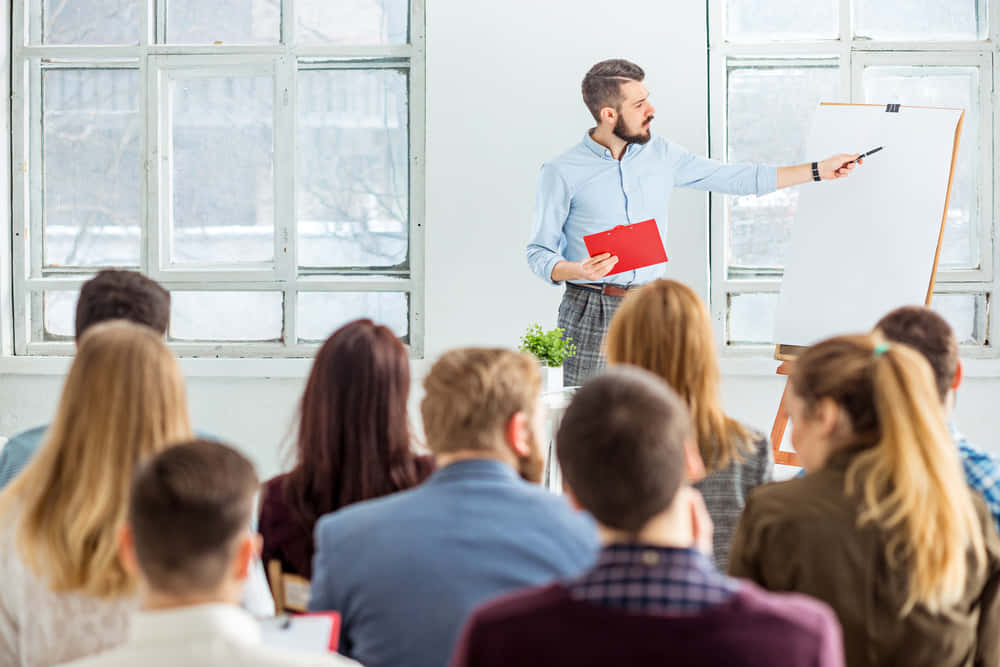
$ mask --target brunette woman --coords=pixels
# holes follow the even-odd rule
[[[259,528],[264,540],[262,555],[265,565],[275,558],[280,561],[284,572],[311,578],[314,525],[321,516],[345,506],[416,486],[434,470],[433,458],[413,453],[407,410],[410,382],[409,358],[405,347],[390,329],[363,318],[350,323],[333,333],[317,353],[300,406],[295,465],[291,471],[268,480],[262,489]]]

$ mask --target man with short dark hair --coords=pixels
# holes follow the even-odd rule
[[[339,656],[285,651],[261,645],[258,621],[236,606],[259,549],[259,537],[248,530],[259,481],[251,463],[233,449],[212,441],[193,441],[168,448],[144,464],[135,477],[130,497],[126,526],[122,528],[120,552],[122,563],[137,577],[141,611],[132,618],[127,642],[118,648],[71,663],[76,667],[160,666],[211,667],[234,665],[253,667],[357,665]]]
[[[340,611],[343,619],[342,651],[369,667],[440,667],[448,662],[463,621],[476,605],[499,594],[581,572],[593,562],[598,546],[595,526],[583,513],[573,511],[565,499],[540,488],[544,418],[537,361],[528,355],[504,349],[458,349],[445,353],[426,374],[421,411],[427,445],[436,456],[439,469],[419,487],[381,498],[356,504],[322,518],[316,526],[310,609]]]
[[[904,306],[891,311],[876,324],[875,331],[889,341],[902,343],[914,348],[928,360],[935,377],[935,381],[949,424],[949,428],[958,449],[968,485],[983,497],[999,530],[1000,528],[1000,458],[969,442],[959,430],[952,419],[957,390],[962,381],[962,367],[959,358],[959,346],[952,329],[943,317],[929,308],[922,306]]]
[[[150,327],[165,336],[170,324],[170,293],[155,281],[136,271],[105,269],[83,284],[77,302],[75,320],[75,340],[79,340],[85,330],[98,323],[115,319],[124,319]],[[11,437],[0,451],[0,490],[16,476],[38,449],[47,426],[43,425],[22,432]]]
[[[574,397],[563,418],[557,436],[557,452],[568,494],[597,520],[604,545],[596,567],[578,578],[516,593],[484,605],[472,614],[452,659],[452,667],[506,667],[510,665],[637,665],[839,667],[843,664],[840,628],[832,611],[825,604],[800,595],[770,593],[716,571],[711,559],[712,524],[699,493],[687,483],[698,454],[687,410],[678,396],[657,377],[636,368],[617,368],[588,382]]]
[[[567,386],[577,385],[604,366],[601,345],[610,320],[626,291],[663,276],[662,264],[610,275],[618,259],[606,253],[590,257],[583,236],[655,218],[665,249],[667,245],[668,211],[671,192],[675,186],[739,195],[762,195],[791,185],[846,176],[861,160],[851,163],[858,155],[839,154],[818,162],[778,168],[752,164],[727,165],[719,161],[698,157],[678,145],[650,133],[655,111],[644,83],[644,69],[626,60],[616,59],[596,63],[585,76],[582,85],[583,100],[597,123],[575,147],[541,166],[531,238],[526,249],[530,268],[549,284],[567,283],[557,321],[577,346],[577,353],[564,363],[564,381]]]

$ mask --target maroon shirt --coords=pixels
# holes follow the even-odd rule
[[[826,605],[801,595],[768,593],[748,582],[740,582],[739,590],[727,601],[696,614],[672,615],[629,612],[572,598],[564,584],[555,584],[510,595],[480,607],[470,617],[452,659],[451,667],[491,667],[571,665],[578,667],[618,665],[663,665],[749,667],[843,667],[842,637],[836,618]]]
[[[289,473],[273,477],[262,485],[258,523],[258,530],[263,539],[261,558],[267,572],[267,564],[275,558],[281,562],[283,572],[298,575],[311,580],[314,549],[314,523],[305,524],[296,513],[292,512],[286,501],[284,485]],[[435,465],[433,455],[418,456],[416,461],[419,480],[423,481],[434,471]]]

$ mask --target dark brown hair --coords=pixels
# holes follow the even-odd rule
[[[410,368],[406,348],[389,328],[363,318],[347,324],[332,334],[317,353],[301,402],[297,440],[297,462],[284,483],[285,499],[309,535],[320,516],[356,502],[378,497],[416,486],[430,472],[429,465],[421,466],[412,450],[407,408],[410,385]]]
[[[537,360],[528,354],[501,348],[466,348],[447,351],[434,364],[424,379],[425,395],[420,406],[428,447],[437,454],[462,450],[491,450],[498,434],[515,413],[522,412],[533,417],[541,386]]]
[[[582,83],[582,95],[585,104],[596,121],[600,122],[600,110],[605,107],[611,107],[618,110],[623,99],[621,88],[622,83],[629,81],[643,81],[645,74],[642,68],[631,62],[621,59],[608,59],[595,64],[586,74]]]
[[[905,306],[896,309],[884,316],[876,325],[875,330],[890,341],[903,343],[914,348],[926,358],[934,374],[936,387],[942,401],[946,397],[954,382],[958,367],[959,353],[958,345],[953,330],[944,318],[929,308],[922,306]]]
[[[145,578],[155,590],[180,595],[211,592],[222,582],[231,563],[239,536],[249,530],[258,479],[251,463],[234,449],[216,442],[195,440],[169,447],[141,466],[135,478],[130,497],[128,516],[139,566]]]
[[[100,322],[115,319],[123,319],[151,327],[162,335],[166,334],[169,326],[171,301],[169,292],[155,281],[135,271],[107,269],[98,272],[96,276],[83,284],[77,302],[75,318],[75,337],[78,342],[85,329]]]
[[[566,482],[581,505],[602,525],[637,534],[650,519],[669,507],[686,478],[684,442],[693,437],[691,423],[685,405],[667,384],[651,373],[637,368],[621,366],[613,368],[585,384],[575,395],[565,413],[556,437],[558,459]]]

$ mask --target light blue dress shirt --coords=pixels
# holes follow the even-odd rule
[[[589,257],[583,236],[654,218],[657,223],[668,257],[672,254],[667,241],[668,210],[673,187],[687,187],[736,195],[766,194],[777,190],[777,168],[753,164],[729,165],[716,160],[699,157],[659,136],[644,144],[629,144],[620,161],[614,159],[610,150],[593,140],[588,132],[581,143],[543,165],[539,179],[531,239],[527,246],[527,259],[532,271],[551,284],[551,272],[559,261],[583,261]],[[663,276],[664,265],[655,265],[610,276],[603,282],[619,285],[643,284]]]

